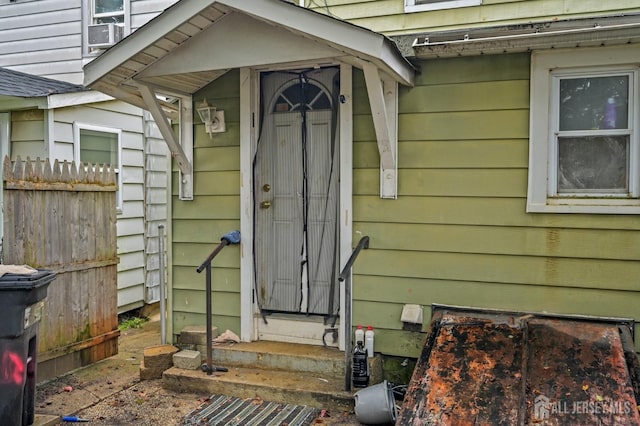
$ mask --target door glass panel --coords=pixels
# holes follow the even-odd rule
[[[614,193],[629,192],[629,135],[616,136],[564,137],[558,138],[558,193]]]
[[[296,82],[284,90],[278,97],[277,101],[275,102],[273,112],[282,112],[299,111],[303,108],[305,111],[314,110],[320,110],[331,109],[331,101],[326,92],[316,85],[308,82],[304,84],[299,84]]]
[[[616,76],[572,78],[564,78],[560,80],[560,88],[559,131],[610,129],[628,129],[629,87],[629,75],[618,75]]]

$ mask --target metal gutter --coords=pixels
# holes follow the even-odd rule
[[[605,17],[551,22],[531,23],[490,28],[458,30],[428,33],[415,38],[412,47],[417,58],[433,58],[469,55],[523,52],[546,48],[565,48],[632,43],[640,42],[640,15],[624,15],[626,16]]]

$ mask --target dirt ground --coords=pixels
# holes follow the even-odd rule
[[[201,404],[206,401],[206,396],[188,393],[180,393],[164,390],[160,379],[139,382],[135,383],[92,405],[73,414],[78,417],[90,420],[89,424],[97,426],[161,426],[171,426],[184,425],[186,417]],[[353,414],[345,413],[323,413],[324,417],[319,417],[315,420],[314,425],[338,426],[359,425]],[[59,385],[68,386],[72,381],[66,380],[60,383],[54,382],[49,390],[43,393],[41,401],[46,405],[48,392],[54,392],[57,396]],[[59,421],[55,425],[66,425],[70,424]]]
[[[36,393],[36,424],[50,426],[71,424],[60,421],[60,416],[74,416],[89,420],[88,424],[98,426],[162,426],[184,425],[186,417],[203,403],[210,396],[197,394],[170,391],[163,388],[161,379],[139,381],[139,369],[145,347],[159,344],[159,323],[152,321],[144,324],[143,329],[130,329],[121,333],[118,355],[60,377],[50,382],[38,385]],[[333,413],[323,412],[315,421],[314,425],[340,426],[359,425],[353,413]],[[58,416],[45,423],[38,423],[38,415]]]
[[[114,393],[79,411],[66,411],[64,402],[59,403],[63,408],[60,415],[71,415],[90,420],[90,425],[118,426],[123,425],[157,426],[162,425],[172,426],[184,424],[185,417],[199,406],[204,399],[201,395],[189,394],[179,394],[163,389],[161,379],[129,383],[121,389],[116,389]],[[82,388],[85,384],[75,382],[71,376],[67,378],[50,383],[38,398],[37,408],[41,409],[53,405],[51,398],[65,398],[64,396],[60,397],[61,392],[71,394]],[[63,390],[67,386],[75,387],[73,391],[67,392]],[[110,387],[109,381],[105,379],[104,386]],[[69,423],[59,422],[55,424],[63,425]],[[68,398],[72,398],[69,394]]]

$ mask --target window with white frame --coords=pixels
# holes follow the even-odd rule
[[[121,130],[115,129],[75,123],[76,142],[74,152],[75,156],[74,160],[79,164],[84,164],[89,163],[93,165],[106,166],[113,167],[116,174],[118,189],[116,196],[116,209],[120,212],[122,209],[122,187],[121,164]]]
[[[83,0],[83,32],[84,54],[92,56],[101,53],[104,49],[108,48],[118,42],[130,32],[130,0]]]
[[[124,25],[125,13],[125,0],[91,0],[91,10],[93,22],[95,24],[117,23]]]
[[[414,12],[435,10],[456,8],[481,5],[483,0],[405,0],[405,12]]]
[[[640,53],[640,47],[625,46],[612,48],[579,49],[567,51],[537,52],[532,55],[530,134],[529,181],[527,208],[528,212],[591,213],[619,213],[636,214],[640,212],[640,138],[638,133],[639,97],[639,70],[629,59]]]

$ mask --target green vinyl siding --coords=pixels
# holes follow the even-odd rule
[[[419,304],[425,307],[424,331],[428,328],[431,304],[442,304],[501,310],[640,319],[640,260],[640,220],[626,215],[526,214],[529,118],[529,54],[514,54],[436,60],[419,63],[421,71],[415,88],[401,88],[399,96],[398,200],[379,199],[379,162],[369,109],[365,106],[366,92],[362,75],[357,70],[354,80],[354,96],[357,106],[354,121],[354,242],[362,235],[370,236],[370,249],[362,252],[354,267],[353,323],[371,324],[376,330],[376,349],[390,355],[419,356],[424,334],[403,331],[400,316],[404,304]]]
[[[562,312],[569,302],[580,307],[592,316],[609,317],[613,307],[617,317],[638,318],[637,299],[629,300],[629,292],[593,289],[541,286],[530,286],[523,290],[522,286],[518,285],[491,283],[480,283],[476,281],[428,280],[412,278],[397,278],[390,280],[385,277],[368,276],[358,278],[359,285],[354,288],[354,310],[360,312],[356,321],[368,324],[372,324],[376,330],[376,348],[382,352],[414,357],[418,357],[424,344],[425,335],[420,333],[411,333],[401,330],[400,318],[402,307],[407,298],[419,300],[432,299],[441,304],[463,306],[486,306],[496,309],[511,311],[518,304],[525,302],[531,312]],[[427,331],[430,321],[430,306],[425,306],[423,332]],[[370,301],[371,288],[376,288],[376,293],[383,301]],[[636,343],[640,338],[639,330],[636,325]]]
[[[516,197],[522,195],[522,190],[526,190],[527,171],[518,169],[481,169],[477,170],[443,169],[403,169],[398,171],[398,186],[400,193],[413,196],[441,196],[448,197],[464,196],[505,197]],[[371,169],[354,170],[354,185],[360,186],[362,195],[374,195],[379,193],[379,171]]]
[[[619,14],[625,12],[639,11],[640,5],[637,0],[618,0],[614,2],[595,0],[483,0],[483,5],[422,12],[404,13],[404,0],[367,0],[363,1],[341,0],[329,0],[321,2],[310,0],[305,0],[305,6],[315,10],[388,35],[402,35],[454,29],[548,21],[572,18]]]
[[[353,240],[367,234],[371,240],[370,249],[362,252],[354,267],[353,323],[371,324],[376,330],[376,350],[388,355],[418,357],[430,322],[430,306],[442,304],[501,310],[640,319],[640,261],[640,220],[634,215],[526,214],[529,120],[529,54],[519,54],[466,57],[421,62],[415,87],[399,89],[398,200],[379,198],[379,156],[362,72],[354,70]],[[178,201],[176,165],[172,177],[172,294],[174,334],[187,325],[204,323],[204,274],[197,274],[196,268],[216,246],[223,233],[239,228],[240,208],[238,72],[232,72],[194,96],[194,103],[206,99],[224,111],[228,131],[210,138],[196,118],[194,157],[194,201]],[[213,272],[213,323],[220,329],[240,330],[240,263],[239,246],[227,247],[215,261]],[[424,305],[425,313],[422,332],[403,331],[400,317],[404,303]]]
[[[178,172],[174,161],[172,177],[172,245],[171,249],[172,257],[171,279],[172,285],[172,318],[173,332],[177,334],[187,325],[205,324],[205,273],[197,273],[196,269],[219,243],[222,236],[232,230],[239,229],[240,214],[239,99],[239,72],[231,71],[193,96],[193,101],[197,106],[206,96],[207,102],[225,113],[226,132],[215,134],[210,138],[194,110],[194,198],[191,202],[178,200]],[[239,246],[228,246],[214,259],[212,273],[212,301],[213,323],[221,330],[229,329],[239,333],[240,327],[240,265]]]
[[[198,274],[195,267],[187,266],[174,266],[174,280],[177,282],[173,288],[183,290],[202,290],[204,281],[202,274]],[[214,291],[227,292],[228,294],[231,290],[228,285],[229,282],[234,282],[239,281],[240,274],[239,269],[231,267],[224,267],[217,265],[215,278],[212,282],[212,287]]]

